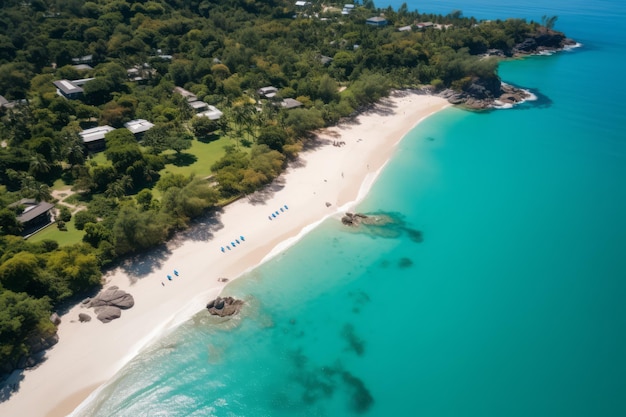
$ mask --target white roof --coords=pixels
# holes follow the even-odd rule
[[[154,127],[154,124],[144,119],[138,119],[132,120],[123,125],[134,134],[142,133],[147,131],[153,127]]]
[[[79,134],[85,144],[86,143],[91,142],[99,140],[104,140],[105,134],[116,129],[108,125],[104,126],[100,126],[84,130],[79,133]]]
[[[191,101],[193,102],[189,102],[189,104],[192,108],[196,110],[196,111],[208,108],[209,107],[208,103],[201,101]]]
[[[211,105],[208,105],[208,110],[197,114],[198,117],[207,117],[211,120],[217,120],[221,118],[223,114],[220,110],[215,107]]]

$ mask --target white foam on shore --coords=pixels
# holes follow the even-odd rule
[[[568,52],[580,47],[585,46],[581,43],[577,42],[573,45],[568,45],[564,46],[563,50]]]
[[[539,98],[528,89],[520,89],[528,96],[517,103],[505,103],[499,100],[495,100],[493,108],[496,109],[508,109],[512,108],[517,105],[521,104],[528,101],[535,101]],[[504,86],[513,87],[506,83],[502,82],[501,84]]]

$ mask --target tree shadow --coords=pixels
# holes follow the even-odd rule
[[[192,165],[194,163],[198,160],[197,156],[187,153],[175,153],[177,154],[167,156],[167,162],[176,166],[180,167]]]
[[[197,137],[197,140],[200,142],[207,144],[218,140],[221,139],[221,136],[217,134],[211,134],[209,135],[204,136],[200,137]]]
[[[6,376],[7,377],[0,382],[0,403],[4,402],[10,399],[12,395],[18,391],[21,382],[24,378],[24,369],[17,369],[12,372]]]

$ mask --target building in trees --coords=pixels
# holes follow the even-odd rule
[[[141,140],[144,134],[149,130],[154,127],[154,124],[144,119],[136,119],[123,124],[125,128],[131,131],[137,140]]]
[[[267,86],[267,87],[260,88],[257,92],[260,97],[265,98],[272,98],[277,94],[278,90],[276,87],[271,86]]]
[[[27,236],[35,233],[52,222],[51,211],[54,207],[53,204],[45,202],[39,202],[34,199],[22,199],[17,202],[10,205],[9,207],[14,207],[23,208],[22,212],[17,214],[16,218],[23,226],[22,235]]]
[[[82,97],[84,92],[82,86],[95,78],[84,78],[86,79],[72,80],[72,81],[65,79],[61,80],[53,81],[53,83],[57,88],[57,94],[67,99],[78,99]]]
[[[101,151],[105,149],[105,135],[116,129],[108,125],[91,128],[81,131],[79,134],[86,148],[91,152],[97,152]]]
[[[387,21],[384,17],[378,16],[373,17],[369,18],[366,20],[366,24],[369,25],[378,27],[382,27],[387,25]]]
[[[283,108],[287,109],[291,109],[299,107],[300,107],[304,104],[297,100],[290,98],[284,98],[280,104]]]

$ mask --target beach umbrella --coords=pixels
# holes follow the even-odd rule
[[[276,217],[276,214],[274,213],[273,212],[271,216],[274,218]]]
[[[275,214],[278,215],[280,214],[279,211],[276,211]]]
[[[245,239],[243,235],[241,235],[240,238],[242,241],[245,241]]]
[[[226,247],[228,248],[226,249],[231,250],[231,247],[229,246]]]
[[[272,217],[270,216],[267,217],[269,218],[267,219],[272,220]]]
[[[240,244],[240,241],[237,239],[235,239],[235,242],[238,244]]]
[[[179,274],[177,270],[174,270],[174,273],[177,277]]]
[[[234,242],[231,242],[231,244],[234,248],[236,246]]]
[[[223,252],[225,252],[225,249],[222,245],[221,250]]]
[[[282,206],[280,209],[281,212],[284,212],[284,208]]]
[[[171,281],[172,279],[171,275],[167,275],[167,279]]]
[[[285,203],[284,208],[287,209],[288,209],[288,207]]]

